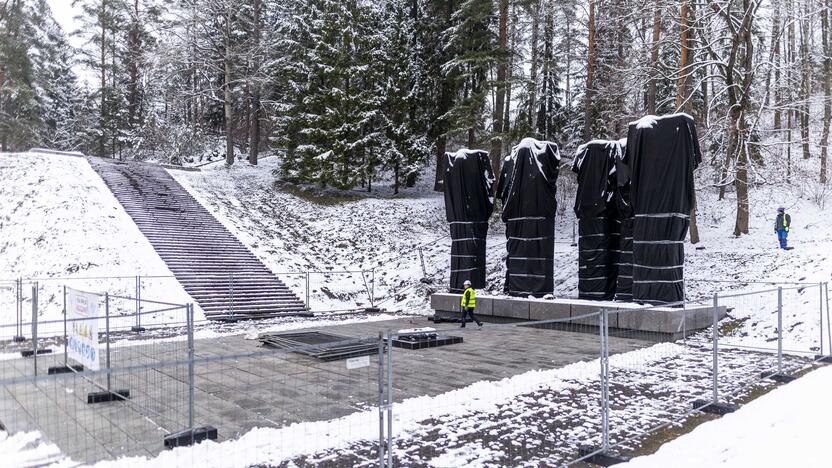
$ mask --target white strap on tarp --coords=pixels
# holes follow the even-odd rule
[[[552,239],[555,237],[551,236],[548,236],[544,237],[532,237],[528,238],[518,237],[509,237],[508,240],[529,241],[536,241],[543,240]]]
[[[631,265],[634,267],[647,269],[662,270],[669,270],[683,268],[684,266],[685,265],[665,266],[652,266],[636,264]]]
[[[683,241],[662,240],[650,241],[635,241],[634,239],[633,244],[660,245],[682,244],[685,242]]]
[[[690,214],[680,213],[653,213],[649,214],[635,214],[635,217],[640,218],[669,218],[676,217],[686,219],[690,218]]]

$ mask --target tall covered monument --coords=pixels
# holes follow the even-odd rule
[[[578,289],[580,299],[613,300],[616,295],[621,257],[622,234],[621,221],[617,205],[619,193],[618,174],[625,171],[618,168],[623,160],[624,146],[622,141],[594,140],[578,147],[572,168],[577,175],[578,184],[574,212],[578,219],[579,235],[579,278]]]
[[[554,260],[554,232],[556,208],[556,185],[559,172],[560,156],[557,144],[526,138],[513,148],[511,154],[504,162],[497,191],[503,205],[502,219],[506,225],[507,249],[505,291],[508,295],[540,297],[552,293],[554,286],[553,276]]]
[[[462,149],[454,153],[446,153],[446,167],[444,175],[444,195],[447,221],[449,222],[452,242],[451,251],[450,292],[460,292],[464,290],[463,284],[465,280],[470,280],[474,288],[485,288],[485,261],[488,221],[493,211],[494,201],[492,189],[495,178],[487,151]]]
[[[690,215],[694,199],[694,181],[693,172],[701,161],[701,154],[693,118],[685,114],[675,114],[661,117],[647,116],[629,125],[626,157],[630,167],[630,198],[634,210],[633,227],[633,299],[640,302],[655,303],[672,303],[684,300],[684,243],[690,224]]]

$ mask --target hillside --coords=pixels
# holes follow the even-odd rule
[[[37,280],[40,288],[39,301],[41,320],[53,320],[61,317],[63,285],[94,292],[135,296],[135,275],[163,277],[143,280],[144,298],[182,303],[191,302],[190,298],[173,278],[169,278],[172,274],[106,186],[84,158],[51,154],[31,153],[0,154],[0,230],[0,313],[0,323],[7,324],[13,322],[15,312],[13,279],[28,278]],[[114,313],[132,312],[132,304],[114,303]],[[169,320],[166,316],[148,317],[148,322]],[[31,285],[24,284],[24,296],[30,297]],[[24,307],[27,315],[30,307],[28,302]]]

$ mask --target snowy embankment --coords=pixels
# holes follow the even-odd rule
[[[39,283],[39,321],[61,320],[63,286],[89,291],[135,297],[135,275],[168,277],[173,275],[110,191],[84,158],[65,155],[33,153],[0,154],[0,252],[0,326],[15,322],[15,289],[13,280],[17,278],[33,278]],[[143,298],[176,303],[194,302],[173,277],[143,280]],[[133,314],[135,302],[128,300],[112,300],[111,314]],[[174,317],[169,314],[147,315],[141,320],[147,324],[184,320],[184,316]],[[23,284],[25,322],[31,320],[31,284]],[[49,326],[39,328],[40,335],[49,334]],[[13,330],[4,328],[0,334],[9,337]],[[196,319],[202,319],[198,309]]]
[[[399,195],[371,194],[361,191],[326,191],[322,193],[276,185],[274,172],[279,166],[278,157],[263,158],[255,168],[242,163],[227,168],[221,163],[203,167],[200,172],[168,171],[184,186],[235,235],[275,272],[294,272],[280,276],[302,297],[305,293],[305,278],[295,273],[304,271],[375,270],[375,297],[382,307],[418,314],[429,314],[429,293],[446,290],[450,250],[450,241],[442,194],[431,191],[429,168],[417,187],[405,190]],[[367,304],[368,296],[362,275],[354,274],[314,274],[310,277],[312,310],[333,307],[353,307]],[[565,207],[566,217],[558,216],[556,255],[558,282],[564,285],[557,291],[570,296],[577,283],[577,254],[570,245],[572,232],[571,207]],[[488,270],[491,283],[489,290],[496,292],[503,288],[497,279],[504,277],[505,238],[502,223],[498,221],[488,232]],[[419,251],[421,245],[426,273],[435,282],[431,285],[419,282],[425,276]]]
[[[807,468],[830,466],[829,456],[822,448],[827,444],[829,418],[832,413],[832,402],[827,395],[832,385],[832,367],[824,367],[808,374],[794,382],[776,389],[745,405],[739,411],[700,425],[690,433],[665,444],[653,455],[635,458],[628,463],[615,465],[622,468],[709,467],[754,467],[758,468],[796,466]]]

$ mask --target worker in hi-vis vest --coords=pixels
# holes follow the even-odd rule
[[[474,314],[475,306],[476,308],[475,292],[471,285],[471,281],[467,280],[463,284],[465,288],[461,300],[462,316],[461,323],[461,328],[466,327],[466,318],[470,317],[471,320],[476,322],[478,326],[482,326],[482,322],[477,319]]]
[[[778,213],[776,217],[774,229],[777,234],[781,249],[790,250],[787,244],[788,233],[789,233],[791,223],[791,219],[790,215],[785,213],[785,208],[779,207],[777,210]]]

